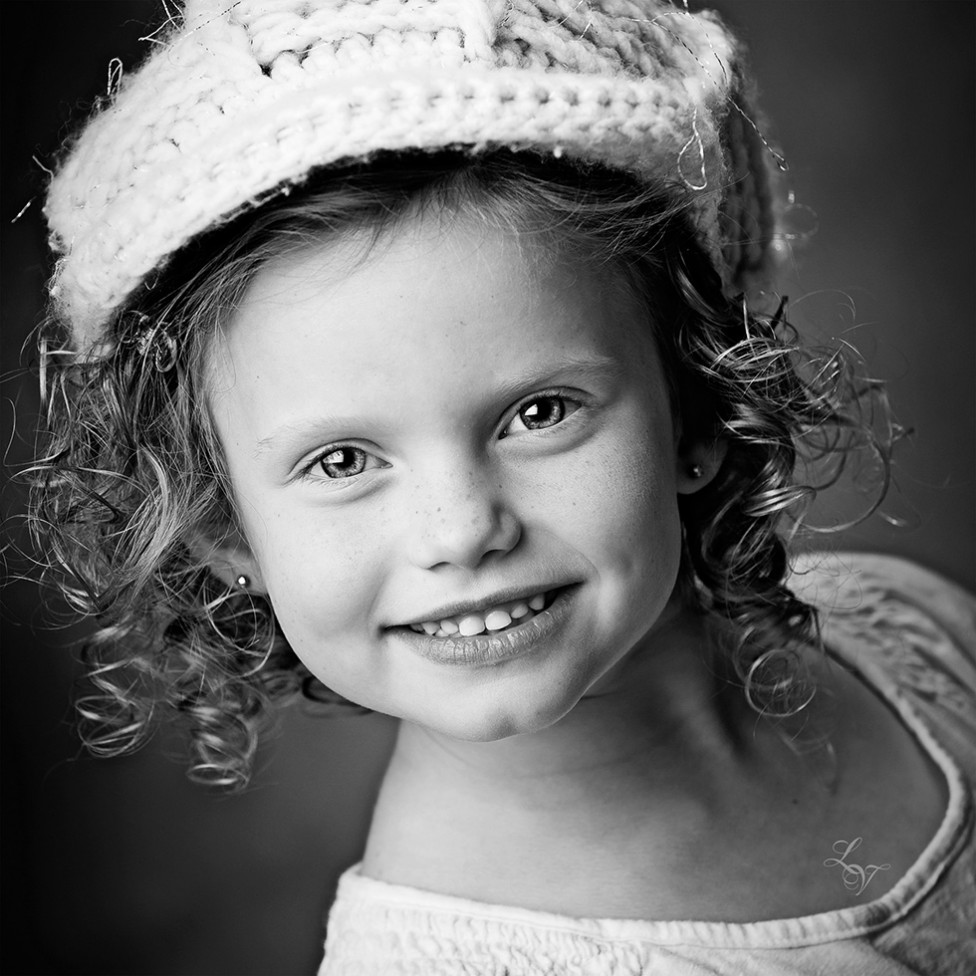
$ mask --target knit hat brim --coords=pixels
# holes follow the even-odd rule
[[[534,149],[627,170],[641,178],[674,182],[688,188],[692,217],[720,275],[737,288],[735,265],[722,255],[731,184],[742,182],[736,159],[722,140],[736,82],[734,42],[712,15],[680,12],[656,0],[589,0],[587,20],[576,25],[529,2],[523,14],[487,0],[394,3],[379,21],[383,43],[356,33],[377,18],[378,2],[251,0],[218,13],[202,6],[165,49],[127,79],[117,98],[87,125],[52,182],[45,209],[58,262],[50,291],[80,350],[92,347],[113,315],[154,269],[160,269],[187,241],[299,183],[319,168],[366,158],[381,151],[446,149],[451,147]],[[733,206],[732,222],[740,224],[755,200],[765,208],[763,162],[751,159],[750,201]],[[484,4],[484,27],[444,28],[433,46],[423,18],[461,21]],[[330,38],[344,19],[350,50]],[[316,38],[306,65],[294,50]],[[750,267],[759,268],[768,249],[755,247]],[[532,56],[518,54],[520,44],[532,44]],[[634,19],[630,10],[656,15]]]

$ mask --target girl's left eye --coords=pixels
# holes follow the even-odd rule
[[[378,466],[378,460],[361,448],[347,445],[334,448],[314,460],[307,470],[310,474],[320,472],[329,480],[338,480],[347,479],[360,474],[368,468]]]
[[[568,397],[557,394],[543,394],[532,398],[521,405],[504,431],[503,436],[513,433],[513,428],[519,425],[526,430],[538,430],[556,426],[581,407],[580,403]]]

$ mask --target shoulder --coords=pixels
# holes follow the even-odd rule
[[[815,606],[823,613],[871,613],[881,605],[902,604],[927,616],[958,638],[961,645],[972,653],[976,640],[976,596],[950,580],[912,561],[900,557],[881,554],[846,552],[807,552],[795,558],[789,585],[796,595]]]
[[[970,713],[976,700],[976,598],[960,586],[909,560],[880,554],[814,552],[797,557],[789,585],[797,596],[817,609],[826,646],[861,670],[873,663],[880,666],[900,685],[939,699],[957,711]]]
[[[794,556],[791,574],[791,587],[802,589],[812,584],[821,586],[825,584],[836,586],[857,579],[865,584],[940,599],[944,597],[967,606],[971,613],[976,606],[976,598],[964,588],[933,571],[909,559],[889,554],[846,551],[809,551]]]

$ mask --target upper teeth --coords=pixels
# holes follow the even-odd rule
[[[511,625],[515,621],[542,610],[545,605],[545,594],[537,594],[526,600],[511,601],[491,608],[483,613],[470,613],[457,617],[452,617],[410,625],[414,631],[434,636],[443,637],[459,634],[465,637],[478,635],[488,631],[492,632],[501,630]]]

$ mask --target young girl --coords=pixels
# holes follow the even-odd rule
[[[872,385],[859,382],[840,355],[804,356],[771,290],[781,237],[781,161],[763,135],[737,44],[717,17],[660,2],[545,0],[207,0],[174,14],[153,55],[68,149],[52,182],[46,210],[58,259],[45,352],[51,445],[36,469],[35,521],[66,596],[99,625],[87,651],[95,691],[79,703],[91,748],[112,755],[140,745],[161,713],[186,722],[197,777],[233,788],[246,783],[261,726],[275,707],[300,695],[402,719],[362,862],[344,875],[330,919],[323,973],[961,973],[976,964],[973,831],[976,707],[972,602],[928,572],[884,557],[789,555],[785,539],[810,497],[862,448],[885,468],[889,445],[871,422]]]

